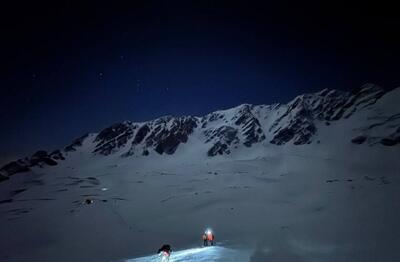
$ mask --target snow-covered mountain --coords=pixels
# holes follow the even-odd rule
[[[213,112],[202,117],[187,116],[181,117],[164,116],[154,120],[140,123],[127,121],[114,124],[98,133],[87,134],[77,139],[63,149],[54,151],[49,154],[45,151],[38,151],[30,157],[11,162],[0,169],[0,181],[16,173],[29,171],[31,167],[42,166],[53,166],[75,152],[86,142],[85,153],[104,156],[115,155],[125,158],[141,156],[145,157],[153,154],[164,155],[175,155],[179,148],[191,146],[194,155],[206,155],[211,158],[220,155],[240,154],[244,152],[243,148],[249,148],[267,144],[282,145],[288,144],[301,145],[316,143],[349,143],[371,145],[380,144],[386,146],[400,145],[400,112],[398,104],[400,100],[400,87],[387,93],[380,87],[372,84],[367,84],[351,93],[325,89],[317,93],[300,95],[295,98],[287,104],[257,105],[243,104],[234,108]],[[338,133],[345,134],[338,138],[334,136],[321,138],[321,130],[328,130],[332,133]]]
[[[356,262],[400,261],[399,245],[400,197],[400,87],[387,92],[377,86],[368,84],[352,93],[330,90],[298,96],[287,104],[261,105],[241,105],[231,109],[217,111],[202,117],[163,117],[143,123],[124,122],[115,124],[97,133],[91,133],[80,137],[64,148],[50,153],[41,150],[29,157],[12,162],[1,168],[0,199],[0,261],[12,262],[29,261],[153,261],[158,259],[154,253],[163,244],[169,243],[173,249],[171,261],[235,261],[252,262],[281,261]],[[208,226],[214,230],[217,247],[209,249],[199,249],[202,243],[201,235]]]

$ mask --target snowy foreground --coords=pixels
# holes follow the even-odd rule
[[[215,247],[197,248],[173,252],[168,262],[183,262],[187,261],[210,262],[229,262],[227,261],[236,262],[240,262],[249,261],[250,257],[249,253],[245,251],[239,251],[222,247]],[[126,260],[125,262],[160,262],[160,257],[156,255],[152,256],[144,257],[133,259]]]
[[[118,261],[151,255],[164,243],[172,244],[176,261],[184,261],[191,257],[200,262],[198,255],[210,262],[212,256],[230,261],[233,254],[243,255],[251,262],[271,261],[282,262],[306,261],[325,262],[358,261],[363,262],[390,261],[400,261],[398,246],[400,242],[400,176],[399,151],[395,148],[371,148],[367,151],[350,147],[341,154],[321,147],[296,147],[287,151],[271,146],[263,158],[231,159],[202,160],[197,163],[162,160],[120,162],[116,165],[115,159],[88,161],[84,155],[77,154],[54,169],[44,169],[28,175],[17,175],[8,181],[7,187],[0,187],[0,199],[5,200],[0,205],[0,235],[1,239],[0,260],[9,262],[30,261]],[[201,245],[201,235],[207,227],[211,227],[222,246],[194,253],[189,248]],[[84,204],[86,198],[94,199],[94,203],[90,205]]]
[[[385,96],[370,108],[366,108],[347,118],[328,124],[321,121],[315,123],[318,131],[310,144],[296,145],[289,143],[282,145],[271,144],[272,132],[264,141],[255,143],[250,147],[243,145],[233,146],[230,155],[207,156],[210,145],[200,127],[194,131],[186,143],[182,143],[172,155],[158,153],[153,150],[146,156],[137,153],[123,158],[120,153],[130,150],[131,141],[117,154],[104,155],[91,153],[96,150],[95,134],[89,135],[75,151],[65,152],[65,159],[53,167],[33,166],[30,172],[16,174],[0,184],[0,262],[38,261],[43,262],[67,262],[154,261],[153,253],[163,244],[170,244],[174,252],[171,261],[310,262],[400,262],[400,149],[399,145],[387,146],[377,142],[399,128],[400,114],[399,109],[400,89],[396,89],[396,95]],[[210,248],[198,248],[202,243],[201,236],[207,227],[213,228],[218,246]],[[263,130],[270,130],[272,114],[258,121],[264,126]],[[349,142],[360,133],[368,137],[364,144]],[[225,123],[220,119],[209,123],[216,130]]]

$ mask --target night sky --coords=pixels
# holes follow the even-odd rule
[[[259,4],[249,1],[203,1],[129,1],[118,4],[98,1],[89,3],[59,1],[26,3],[18,2],[12,6],[3,4],[1,17],[2,37],[1,43],[0,164],[11,159],[28,155],[39,149],[51,150],[65,146],[73,139],[87,132],[96,132],[113,123],[125,120],[142,121],[165,115],[203,115],[214,110],[232,107],[242,103],[263,104],[288,101],[298,94],[329,88],[351,90],[371,81],[388,89],[400,86],[400,19],[394,7],[369,5],[349,6],[318,6],[278,1],[282,4]]]

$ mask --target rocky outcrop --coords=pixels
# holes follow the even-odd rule
[[[184,117],[174,118],[170,116],[166,116],[146,123],[140,126],[134,136],[129,150],[121,156],[126,157],[131,156],[137,153],[146,156],[150,154],[151,150],[159,154],[173,154],[181,143],[186,143],[188,140],[190,135],[198,125],[198,120],[193,117]]]
[[[173,154],[176,150],[180,143],[187,143],[189,136],[194,130],[197,126],[197,119],[190,117],[183,117],[169,120],[168,125],[164,124],[162,128],[155,128],[153,132],[146,138],[146,146],[151,147],[153,146],[155,151],[160,154],[166,153],[167,154]]]
[[[367,139],[367,137],[363,135],[359,135],[361,136],[358,136],[352,139],[351,142],[355,144],[363,144]]]
[[[3,177],[0,180],[4,180],[11,176],[15,174],[20,173],[31,171],[31,168],[34,167],[54,166],[58,164],[59,163],[53,159],[52,155],[48,155],[46,151],[42,150],[39,150],[30,157],[25,157],[27,158],[16,160],[18,161],[13,161],[7,164],[0,169],[0,175]]]
[[[77,146],[78,147],[82,146],[83,141],[90,135],[88,134],[86,134],[76,139],[69,145],[64,148],[65,151],[68,152],[73,152],[77,150]]]
[[[65,160],[65,158],[63,154],[60,150],[56,150],[54,151],[50,154],[50,156],[51,158],[57,160]]]
[[[382,145],[389,146],[394,146],[398,144],[400,144],[400,127],[398,127],[395,132],[394,132],[388,136],[381,139],[380,142]]]
[[[259,145],[265,141],[277,145],[303,145],[313,143],[315,138],[318,134],[318,128],[334,128],[336,120],[351,121],[352,116],[360,111],[374,115],[365,119],[365,126],[358,126],[353,129],[362,134],[351,139],[351,143],[359,145],[366,144],[370,145],[395,146],[400,145],[400,111],[391,109],[386,112],[378,112],[382,107],[378,110],[374,109],[374,105],[384,96],[390,98],[383,89],[375,85],[367,84],[352,92],[325,89],[317,93],[300,95],[287,104],[262,105],[256,106],[245,104],[230,109],[217,111],[202,117],[178,117],[166,116],[150,121],[139,123],[133,123],[128,121],[114,124],[101,131],[96,135],[85,135],[76,139],[62,150],[56,150],[49,154],[42,150],[37,152],[30,157],[9,163],[0,169],[0,181],[16,173],[29,171],[33,167],[41,167],[57,165],[58,161],[63,161],[76,151],[105,156],[114,154],[118,156],[129,157],[145,157],[152,154],[171,155],[175,153],[179,147],[188,142],[194,132],[196,136],[195,143],[203,141],[206,146],[205,152],[209,157],[232,154],[237,148],[250,150],[254,145]],[[392,103],[399,96],[397,91],[392,99]],[[318,138],[316,143],[321,142]]]
[[[292,102],[288,106],[286,112],[275,121],[271,127],[269,131],[273,131],[273,137],[270,143],[280,145],[293,141],[294,145],[299,145],[311,143],[311,138],[316,132],[316,128],[314,123],[315,115],[311,108],[320,108],[316,102],[309,102],[307,98],[303,96],[299,96]]]
[[[397,144],[398,142],[397,140],[393,138],[388,137],[386,138],[382,138],[380,141],[381,144],[387,146],[393,146]]]
[[[9,179],[10,178],[4,175],[0,174],[0,182],[4,181]]]
[[[245,104],[240,109],[237,115],[233,118],[235,125],[240,126],[241,128],[244,139],[243,143],[246,147],[250,147],[256,143],[262,142],[266,137],[262,128],[259,121],[252,112],[253,106]]]
[[[140,128],[136,134],[133,142],[132,143],[133,145],[137,145],[141,143],[150,131],[150,129],[148,125],[146,124]]]
[[[16,160],[18,161],[13,161],[7,164],[0,169],[0,171],[3,175],[8,177],[13,175],[17,173],[27,172],[31,170],[30,169],[28,165],[22,161],[20,160]]]
[[[55,160],[52,159],[50,155],[48,155],[46,151],[42,150],[40,150],[33,154],[29,161],[30,165],[30,167],[36,166],[40,166],[45,165],[54,166],[58,164]]]
[[[96,144],[95,150],[92,152],[104,155],[109,155],[115,152],[120,148],[126,145],[128,141],[132,138],[135,130],[138,126],[133,124],[130,122],[126,122],[122,123],[118,123],[111,126],[101,131],[97,136],[94,141]]]
[[[288,104],[286,110],[271,126],[269,131],[272,131],[274,135],[270,143],[280,145],[291,142],[296,145],[308,144],[312,142],[312,137],[317,131],[315,123],[319,121],[324,121],[329,125],[331,124],[328,121],[337,121],[343,118],[347,119],[352,116],[355,112],[361,109],[375,104],[385,93],[381,87],[371,84],[367,84],[352,92],[352,93],[326,89],[314,94],[307,94],[296,97],[293,101]]]
[[[238,134],[238,130],[232,127],[228,126],[222,126],[216,129],[209,129],[205,131],[204,132],[204,133],[207,138],[206,143],[208,143],[214,141],[214,143],[207,153],[209,157],[210,156],[214,156],[218,154],[222,155],[223,154],[230,154],[232,150],[228,149],[231,144],[237,144],[239,143],[239,139],[237,135]]]
[[[202,117],[201,122],[201,128],[207,128],[208,124],[219,120],[223,120],[225,115],[220,112],[214,112]]]
[[[218,141],[208,150],[207,155],[211,157],[213,156],[226,154],[230,154],[232,152],[228,149],[228,145],[220,142]]]

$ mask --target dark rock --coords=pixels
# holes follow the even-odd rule
[[[375,179],[368,176],[364,176],[365,180],[370,181],[374,181]]]
[[[227,153],[228,147],[227,145],[222,143],[218,141],[209,149],[207,155],[211,157],[212,156],[216,156],[217,154],[221,155],[225,153]]]
[[[377,86],[371,84],[367,84],[351,93],[325,89],[318,93],[312,94],[307,94],[296,97],[293,101],[288,104],[285,112],[271,125],[270,130],[277,134],[271,141],[271,143],[280,145],[288,142],[294,139],[294,144],[298,145],[311,143],[311,138],[317,131],[315,125],[315,121],[324,121],[325,125],[330,125],[330,121],[335,121],[344,118],[348,118],[359,109],[364,108],[373,104],[385,93],[383,89]]]
[[[138,131],[135,136],[133,143],[135,145],[140,144],[149,132],[150,130],[151,129],[147,126],[149,125],[143,125]]]
[[[0,182],[10,179],[8,178],[10,177],[0,174]]]
[[[160,154],[166,153],[169,154],[173,154],[177,148],[181,141],[180,140],[178,135],[175,135],[171,134],[165,138],[161,140],[155,148],[155,151]]]
[[[380,142],[382,145],[389,146],[393,146],[397,144],[399,142],[395,139],[391,138],[384,138],[380,140]]]
[[[40,150],[41,151],[37,151],[31,158],[29,162],[31,167],[34,166],[42,164],[53,166],[57,165],[58,163],[49,156],[46,151]]]
[[[339,182],[339,180],[337,179],[332,179],[330,180],[326,180],[327,183]]]
[[[39,159],[48,157],[48,156],[47,152],[43,150],[40,150],[38,151],[32,155],[32,159]]]
[[[12,203],[13,201],[13,199],[7,199],[3,200],[0,200],[0,204]]]
[[[71,152],[76,151],[76,148],[82,146],[83,141],[90,135],[88,134],[86,134],[74,140],[70,145],[66,146],[64,150],[67,152]]]
[[[257,118],[252,112],[253,106],[245,104],[241,106],[239,111],[233,119],[235,121],[235,125],[240,126],[241,131],[244,136],[243,144],[247,147],[251,147],[252,144],[261,142],[265,139],[265,135]]]
[[[238,130],[232,127],[228,126],[222,126],[216,129],[210,129],[205,131],[204,133],[207,138],[206,143],[210,142],[216,138],[219,142],[224,142],[229,145],[233,142],[238,141],[239,141],[238,137],[237,136]]]
[[[133,125],[129,122],[122,123],[118,123],[111,126],[101,131],[93,142],[97,142],[96,149],[95,147],[94,153],[98,153],[104,155],[108,155],[112,153],[118,149],[126,144],[133,136],[134,130],[138,127],[135,125]]]
[[[65,158],[63,154],[62,154],[60,150],[57,150],[53,151],[50,155],[50,157],[56,160],[65,160]]]
[[[190,135],[197,126],[197,120],[192,117],[183,117],[175,119],[170,119],[172,122],[170,127],[168,130],[165,126],[157,133],[153,131],[146,139],[146,146],[155,145],[155,151],[160,154],[166,153],[167,154],[173,154],[176,150],[180,143],[186,143]]]
[[[271,139],[270,143],[278,145],[284,144],[289,141],[294,137],[295,133],[296,132],[292,129],[288,128],[284,128],[281,130],[279,130],[272,140]]]
[[[129,126],[124,123],[117,123],[101,131],[97,136],[94,141],[97,142],[109,141],[110,140],[116,137],[129,129]]]
[[[21,161],[12,161],[1,168],[0,171],[8,176],[9,176],[13,175],[17,173],[26,172],[30,171],[29,167],[25,164],[20,162]]]
[[[380,177],[381,184],[386,184],[384,185],[389,184],[390,184],[390,181],[387,180],[385,176],[381,176],[383,177]]]
[[[23,192],[27,190],[27,188],[23,188],[21,189],[17,189],[12,191],[11,194],[12,197]]]
[[[363,144],[367,139],[367,137],[362,135],[361,135],[359,136],[358,136],[352,139],[351,142],[355,144]]]

